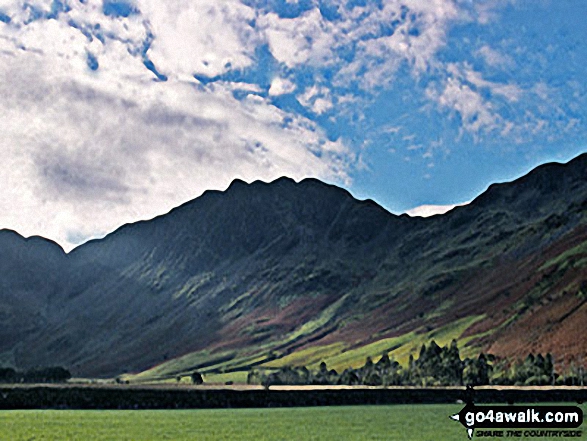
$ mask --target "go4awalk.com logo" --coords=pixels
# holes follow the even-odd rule
[[[576,406],[477,406],[468,403],[460,412],[449,418],[459,422],[466,428],[470,440],[474,433],[479,437],[525,437],[582,438],[582,430],[567,430],[579,428],[583,421],[583,414],[582,409]]]

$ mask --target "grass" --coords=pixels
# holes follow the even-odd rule
[[[176,375],[181,374],[186,375],[198,365],[206,364],[213,365],[216,360],[220,362],[221,360],[234,357],[235,352],[229,351],[213,354],[208,351],[199,351],[174,359],[135,375],[127,375],[123,377],[132,381],[145,381],[155,379],[173,378]]]
[[[284,338],[284,340],[256,347],[251,356],[243,356],[235,351],[226,351],[212,354],[205,350],[188,354],[161,364],[141,373],[123,376],[123,378],[132,381],[160,381],[172,378],[178,375],[185,375],[200,365],[206,364],[205,368],[198,368],[201,372],[206,373],[216,370],[223,371],[240,371],[244,368],[267,359],[272,347],[289,342],[314,332],[325,326],[334,316],[336,312],[344,302],[346,296],[343,296],[327,308],[316,318],[306,323]],[[225,381],[238,381],[242,375],[238,372],[236,378],[225,377]],[[266,346],[265,351],[262,346]]]
[[[62,410],[0,411],[0,441],[58,440],[63,441],[91,440],[95,441],[208,440],[327,440],[392,440],[415,441],[442,440],[467,440],[466,432],[460,424],[450,420],[449,416],[461,410],[462,405],[413,405],[256,409],[105,411]],[[548,438],[531,438],[535,441],[544,440]],[[528,438],[515,438],[521,440]]]
[[[587,254],[587,241],[586,241],[560,254],[554,258],[544,263],[539,269],[540,272],[554,265],[562,265],[563,267],[567,264],[569,259],[573,256]],[[580,261],[583,262],[583,260]]]
[[[303,336],[308,335],[325,326],[334,316],[337,311],[344,303],[348,295],[348,294],[339,299],[323,311],[322,311],[318,317],[312,320],[305,323],[299,328],[295,331],[287,336],[286,341],[292,341]]]
[[[199,369],[203,374],[206,382],[223,383],[227,381],[238,383],[245,383],[250,364],[260,364],[260,368],[275,369],[287,366],[304,366],[316,370],[321,361],[325,361],[330,369],[335,369],[340,372],[349,367],[356,368],[363,366],[367,357],[372,357],[375,362],[385,352],[403,365],[407,365],[410,353],[417,357],[422,344],[428,344],[432,339],[441,346],[449,344],[453,338],[459,339],[465,330],[484,317],[484,315],[466,317],[435,330],[424,333],[411,332],[397,337],[382,339],[366,345],[350,349],[343,342],[307,348],[262,364],[268,357],[270,345],[265,348],[258,347],[252,355],[244,356],[234,352],[224,352],[213,354],[206,351],[197,352],[172,360],[141,373],[123,376],[132,382],[148,382],[175,381],[175,375],[189,375],[195,366],[206,363],[206,367]],[[316,330],[325,323],[338,306],[334,303],[320,318],[301,327],[296,333],[308,332],[307,325]],[[479,352],[472,350],[475,355]],[[462,346],[460,350],[467,350]]]
[[[325,357],[324,360],[329,368],[333,368],[341,371],[349,367],[357,368],[363,366],[367,357],[372,357],[374,361],[378,360],[383,352],[386,352],[401,364],[405,366],[407,364],[410,354],[414,354],[416,359],[422,344],[428,344],[431,340],[435,340],[438,345],[443,346],[449,344],[454,338],[458,339],[467,328],[485,316],[470,316],[459,320],[439,329],[425,333],[419,334],[412,332],[396,337],[379,340],[373,343],[340,353],[329,357]],[[315,369],[319,362],[308,366]]]
[[[224,351],[213,353],[206,350],[190,353],[178,358],[170,360],[145,371],[135,374],[127,374],[122,376],[123,380],[128,380],[132,382],[144,382],[149,383],[156,382],[175,381],[176,376],[188,376],[196,369],[200,372],[209,376],[213,376],[222,372],[234,372],[233,378],[223,376],[221,380],[239,382],[242,376],[242,372],[249,370],[249,366],[265,361],[268,357],[269,349],[265,350],[256,347],[256,351],[250,355],[244,355],[236,351]]]
[[[459,410],[461,406],[419,406],[419,412],[415,412],[408,406],[378,406],[374,407],[326,407],[320,408],[212,410],[164,411],[12,411],[0,412],[0,440],[96,440],[131,440],[136,441],[159,440],[378,440],[398,439],[409,440],[456,439],[463,438],[464,432],[461,426],[448,420],[448,415]],[[436,420],[441,428],[428,423]]]
[[[203,375],[205,383],[216,384],[221,384],[232,381],[237,384],[246,384],[247,377],[249,372],[247,371],[236,371],[236,372],[213,374],[215,373],[205,374]],[[186,379],[189,380],[189,377]]]
[[[341,353],[345,347],[345,343],[340,342],[328,345],[315,346],[294,352],[281,358],[263,364],[263,367],[270,368],[280,368],[286,366],[309,366],[313,364],[319,363],[323,360]]]
[[[350,350],[329,358],[325,360],[329,368],[333,368],[341,371],[349,367],[356,368],[362,367],[365,363],[367,357],[372,357],[376,362],[383,352],[389,352],[391,349],[399,346],[400,348],[409,343],[413,342],[417,335],[412,332],[399,337],[382,339],[373,343]],[[395,356],[395,351],[391,352]]]

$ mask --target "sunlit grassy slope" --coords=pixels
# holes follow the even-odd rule
[[[259,353],[251,355],[242,355],[237,352],[222,352],[214,354],[203,351],[191,354],[168,362],[136,375],[129,375],[124,378],[134,382],[169,381],[176,381],[176,377],[188,376],[194,369],[204,373],[205,382],[222,382],[230,381],[241,383],[246,381],[246,373],[252,366],[262,369],[275,369],[287,366],[304,366],[315,369],[323,361],[331,368],[341,371],[350,367],[356,368],[364,365],[366,358],[371,357],[376,360],[385,352],[402,364],[406,364],[410,354],[417,355],[421,346],[433,340],[442,346],[450,343],[452,339],[459,339],[466,329],[485,316],[469,316],[456,321],[436,330],[423,333],[411,332],[398,337],[382,339],[366,345],[350,348],[342,342],[323,346],[314,346],[265,362],[272,352],[269,348],[260,348]]]

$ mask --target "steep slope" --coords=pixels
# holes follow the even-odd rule
[[[161,371],[170,374],[194,368],[235,370],[254,365],[275,366],[289,362],[312,363],[326,358],[344,365],[344,354],[375,355],[386,349],[406,355],[422,338],[459,337],[471,346],[510,356],[546,349],[570,357],[587,351],[586,342],[576,338],[577,327],[587,319],[585,269],[587,265],[587,154],[565,165],[550,163],[511,183],[493,185],[471,204],[428,219],[392,215],[371,201],[357,201],[345,190],[311,179],[297,183],[285,177],[271,183],[235,181],[226,192],[210,192],[155,219],[124,226],[103,239],[80,246],[67,256],[48,241],[23,239],[10,232],[0,233],[0,246],[6,259],[0,260],[2,323],[0,329],[1,357],[20,367],[53,364],[67,365],[78,375],[106,376],[139,371],[163,363]]]
[[[1,362],[9,364],[15,364],[14,353],[29,335],[37,333],[44,328],[47,318],[46,309],[49,297],[53,296],[57,292],[60,281],[60,273],[66,268],[66,253],[55,243],[39,237],[33,237],[26,239],[15,232],[10,230],[0,230],[0,344]]]
[[[562,249],[582,241],[581,231],[587,219],[587,155],[583,155],[567,165],[551,164],[540,167],[528,175],[511,183],[493,185],[470,205],[458,208],[442,216],[418,220],[417,227],[413,226],[399,247],[389,253],[384,265],[391,270],[387,273],[381,273],[381,279],[377,281],[381,288],[390,287],[400,295],[403,287],[410,303],[416,304],[422,314],[422,308],[435,310],[439,303],[447,302],[453,315],[486,313],[497,294],[492,288],[497,282],[507,285],[530,276],[543,264],[543,251],[563,240]],[[439,314],[432,324],[427,316],[427,325],[438,326],[445,320],[448,314]],[[365,298],[366,307],[378,303],[368,294]],[[388,294],[382,298],[382,303],[391,300]],[[490,277],[493,282],[487,280],[481,281],[483,277]],[[408,316],[416,316],[414,309]],[[525,290],[520,296],[527,295]]]

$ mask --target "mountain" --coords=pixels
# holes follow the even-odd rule
[[[587,318],[587,153],[566,164],[546,164],[514,182],[494,185],[470,204],[428,219],[392,215],[372,201],[357,201],[347,191],[311,178],[297,183],[285,177],[271,183],[234,181],[225,192],[210,191],[156,219],[125,225],[103,239],[93,240],[66,254],[55,244],[42,238],[25,239],[11,231],[0,231],[0,361],[22,369],[40,365],[64,365],[80,376],[108,376],[146,371],[143,376],[171,376],[197,368],[205,372],[235,372],[254,366],[276,367],[288,364],[314,365],[325,359],[333,368],[362,364],[365,357],[390,352],[401,361],[431,338],[441,343],[457,337],[467,354],[483,349],[502,356],[521,357],[530,352],[553,352],[558,360],[575,358],[587,350],[587,341],[578,337]]]
[[[57,292],[59,284],[57,274],[62,269],[66,259],[66,253],[55,243],[39,237],[33,237],[26,239],[15,232],[10,230],[0,230],[0,352],[7,356],[24,342],[28,336],[41,332],[45,325],[46,307],[50,297]],[[3,357],[2,361],[14,364],[14,359]]]

